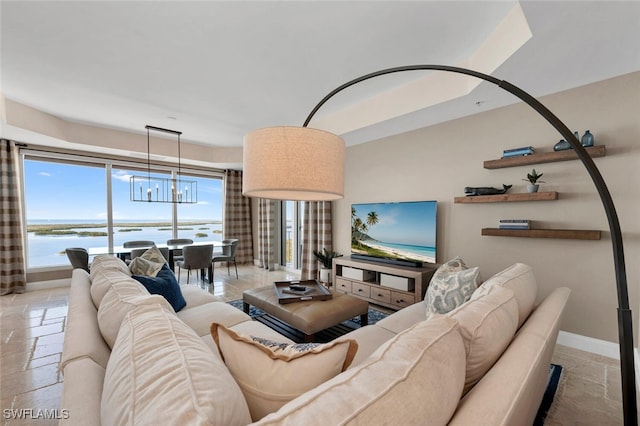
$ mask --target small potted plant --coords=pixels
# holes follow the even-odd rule
[[[543,181],[539,180],[543,175],[543,173],[537,173],[535,169],[533,169],[532,172],[527,174],[527,178],[522,180],[530,182],[527,186],[527,190],[529,193],[533,193],[538,191],[539,187],[539,183],[546,183]]]
[[[343,256],[334,251],[329,251],[325,248],[323,248],[323,251],[315,251],[313,252],[316,258],[322,265],[320,272],[320,281],[324,283],[331,283],[332,259],[338,257]]]

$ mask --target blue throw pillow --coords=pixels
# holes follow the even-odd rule
[[[173,308],[176,313],[185,307],[187,303],[183,296],[179,285],[174,274],[165,263],[155,277],[138,275],[132,275],[132,277],[142,284],[151,294],[158,294],[163,296]]]

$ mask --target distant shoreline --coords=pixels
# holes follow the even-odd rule
[[[85,223],[70,223],[63,223],[31,224],[27,224],[27,230],[28,232],[55,230],[79,229],[92,228],[107,228],[107,222]],[[114,227],[172,227],[172,222],[163,221],[161,222],[113,222]],[[222,224],[222,220],[211,220],[207,221],[197,221],[179,222],[177,226],[188,226],[210,224]]]

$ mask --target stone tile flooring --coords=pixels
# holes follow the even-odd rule
[[[68,288],[63,287],[0,297],[0,382],[0,405],[3,411],[3,423],[13,425],[40,425],[57,424],[58,420],[41,418],[48,414],[38,410],[47,410],[55,415],[63,416],[60,400],[63,378],[58,368],[62,349],[68,301]],[[622,424],[622,412],[619,365],[616,360],[558,345],[554,353],[553,362],[563,366],[564,370],[560,385],[546,425],[609,425]],[[238,266],[239,279],[235,278],[234,270],[229,277],[223,268],[217,269],[213,287],[206,283],[198,283],[198,273],[192,272],[189,285],[198,285],[209,290],[218,300],[225,302],[241,298],[244,290],[272,283],[273,281],[297,279],[296,274],[283,271],[268,271],[252,266]],[[40,415],[39,420],[27,419],[8,419],[7,409],[32,409],[31,418]],[[183,270],[179,282],[186,286],[186,274]]]

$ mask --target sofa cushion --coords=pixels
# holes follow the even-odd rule
[[[95,256],[91,264],[90,274],[92,281],[97,273],[104,271],[117,270],[128,276],[132,275],[131,274],[128,267],[125,262],[118,258],[112,255],[108,255],[99,255]]]
[[[518,328],[522,325],[533,309],[537,295],[537,283],[531,267],[521,263],[516,263],[491,277],[482,284],[478,288],[472,295],[471,300],[478,298],[489,293],[494,289],[498,287],[508,288],[513,291],[518,304],[519,313]]]
[[[469,300],[473,292],[477,287],[479,280],[479,267],[468,269],[460,258],[456,258],[439,267],[434,274],[430,282],[425,295],[426,313],[427,318],[436,313],[444,314],[454,309]]]
[[[138,306],[146,304],[159,304],[163,306],[172,313],[172,308],[161,295],[150,295],[143,286],[133,279],[128,280],[130,281],[114,283],[107,292],[99,306],[97,318],[100,331],[106,343],[112,348],[114,344],[120,328],[122,320],[128,312]]]
[[[126,315],[106,369],[101,408],[102,425],[146,424],[167,425],[245,425],[251,422],[249,412],[241,391],[224,364],[190,328],[159,304],[137,307]]]
[[[425,319],[425,310],[423,302],[418,302],[411,305],[389,315],[377,322],[375,325],[390,331],[396,334],[407,329],[408,328]]]
[[[244,394],[253,420],[258,420],[268,414],[277,410],[287,402],[324,382],[345,370],[351,363],[357,349],[356,341],[336,341],[325,344],[310,343],[302,344],[292,344],[277,342],[259,337],[242,335],[220,324],[214,323],[211,327],[211,333],[219,348],[222,358]]]
[[[206,304],[211,302],[215,302],[219,300],[207,291],[202,291],[202,289],[197,286],[191,285],[181,285],[181,292],[187,303],[187,308],[190,308]],[[209,333],[209,329],[210,323],[207,326],[207,333]]]
[[[475,385],[493,365],[510,343],[516,331],[518,322],[518,307],[516,299],[512,291],[504,288],[496,288],[491,293],[464,304],[447,315],[458,321],[467,356],[466,374],[464,394]]]
[[[201,305],[187,308],[177,313],[178,317],[191,328],[200,336],[211,336],[210,332],[211,322],[221,323],[228,327],[235,325],[242,322],[253,322],[249,315],[225,302],[212,302]],[[205,293],[203,290],[192,287],[200,292]]]
[[[129,270],[125,263],[118,259],[112,256],[105,257],[103,256],[97,265],[97,269],[92,267],[90,272],[91,284],[90,293],[95,307],[98,308],[102,299],[114,282],[126,282],[131,280],[131,275]]]
[[[176,313],[185,307],[187,303],[182,294],[180,286],[178,283],[174,274],[165,262],[156,276],[132,275],[133,278],[144,286],[149,293],[161,295],[167,300]]]
[[[465,351],[456,321],[440,315],[435,315],[429,320],[420,322],[389,340],[360,365],[350,369],[297,398],[256,423],[260,425],[302,425],[310,423],[328,425],[445,425],[456,409],[464,385]]]

